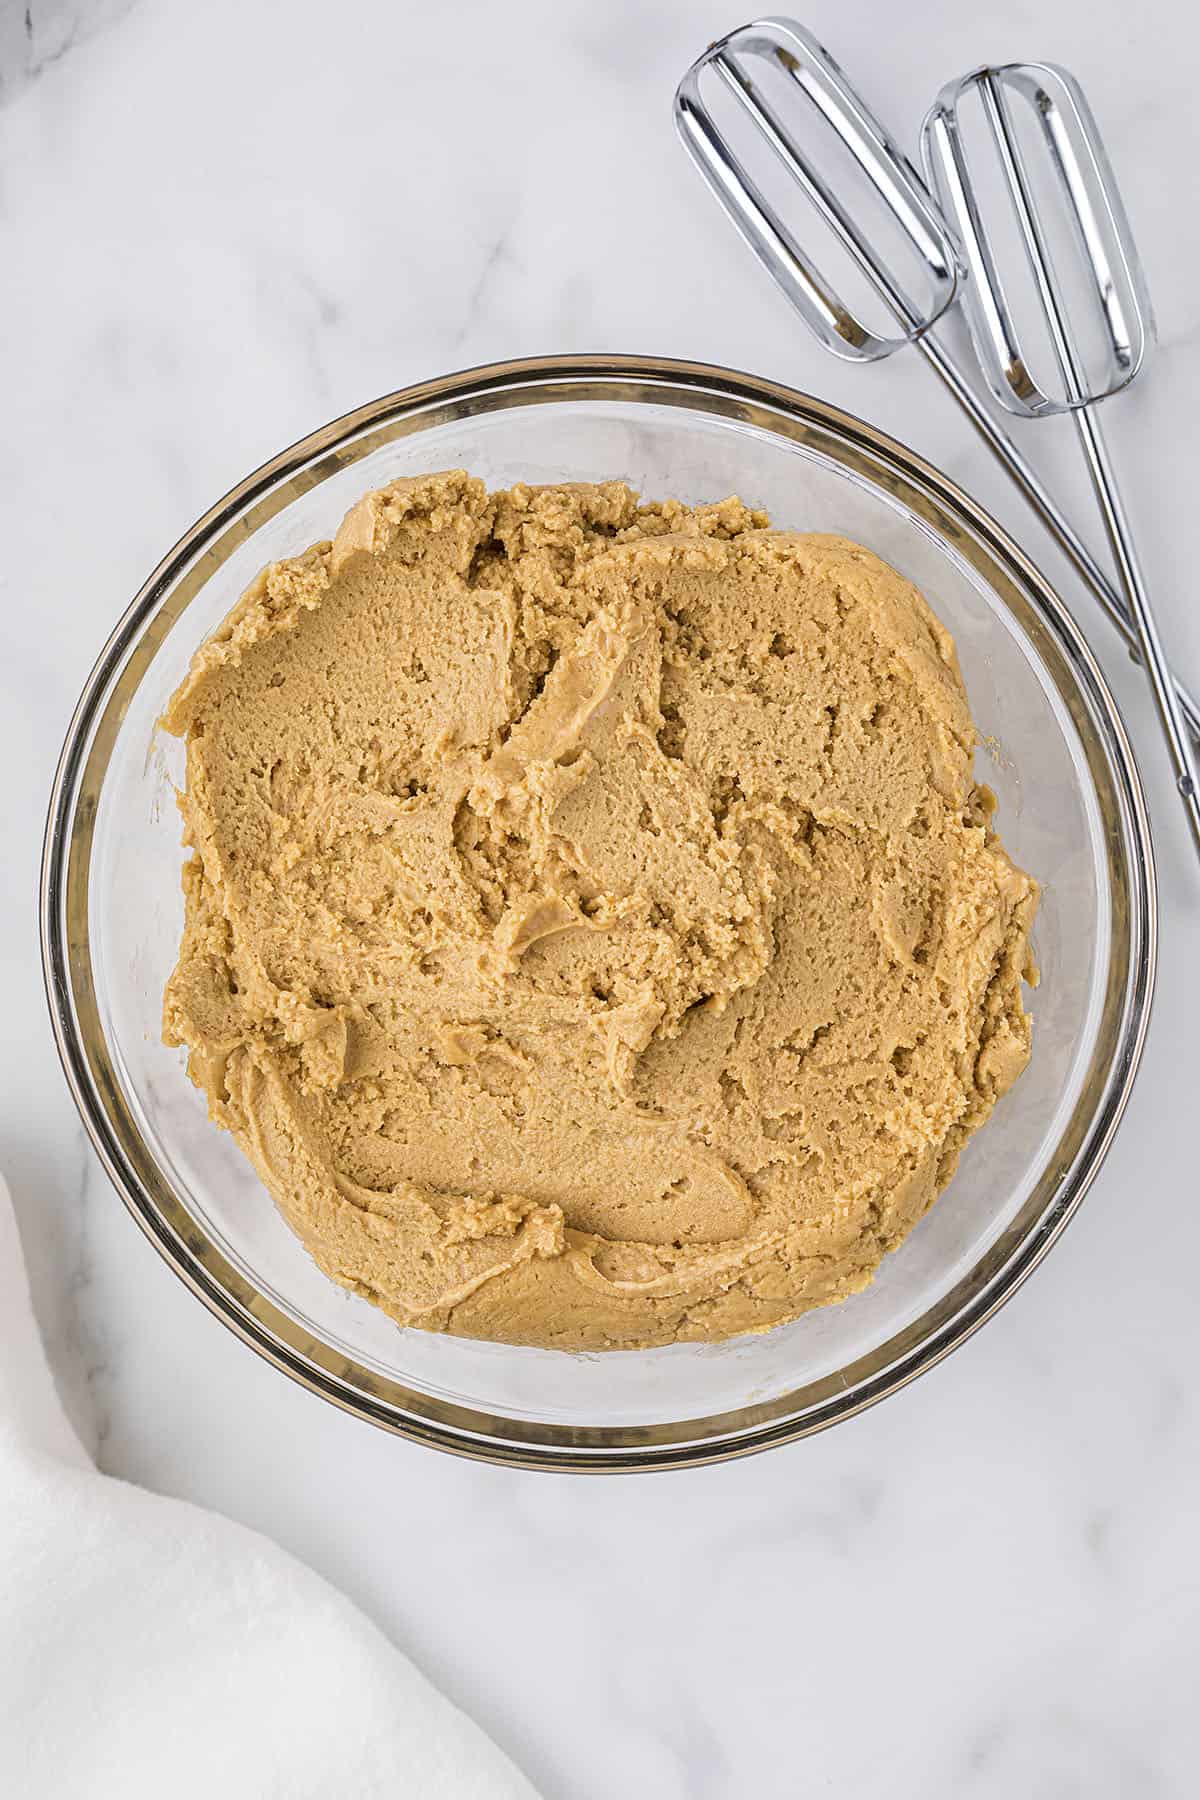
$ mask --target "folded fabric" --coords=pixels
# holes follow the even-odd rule
[[[482,1732],[427,1682],[347,1600],[311,1571],[255,1532],[189,1504],[154,1495],[96,1472],[61,1409],[37,1334],[9,1193],[0,1178],[0,1793],[18,1800],[191,1800],[371,1800],[375,1796],[457,1800],[537,1800],[532,1788]]]

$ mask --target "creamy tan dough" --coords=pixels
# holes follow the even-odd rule
[[[971,776],[975,736],[951,639],[914,588],[868,551],[840,538],[779,532],[734,498],[710,506],[642,505],[623,483],[488,491],[461,471],[397,482],[360,500],[332,541],[265,569],[195,660],[164,721],[187,740],[183,945],[165,997],[166,1041],[189,1047],[189,1069],[322,1269],[405,1324],[510,1342],[576,1349],[645,1346],[758,1331],[863,1288],[950,1178],[963,1145],[1028,1061],[1030,1033],[1020,997],[1038,891],[991,832],[992,797]]]

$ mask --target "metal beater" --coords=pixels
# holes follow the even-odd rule
[[[976,355],[994,393],[1009,410],[1032,418],[1068,411],[1073,418],[1149,675],[1183,803],[1200,853],[1200,779],[1115,473],[1095,408],[1134,379],[1147,350],[1149,308],[1139,261],[1093,117],[1079,86],[1065,70],[1044,63],[983,67],[943,89],[925,122],[921,139],[926,168],[938,197],[957,229],[969,271],[963,301]],[[1058,394],[1033,378],[1033,359],[1017,334],[990,238],[982,224],[976,181],[964,145],[961,108],[971,96],[977,99],[1001,168],[1061,384]],[[1104,368],[1092,382],[1050,244],[1046,221],[1015,116],[1021,105],[1064,195],[1076,253],[1089,283],[1101,334]]]
[[[926,154],[941,206],[822,46],[793,21],[765,18],[716,41],[687,72],[676,93],[675,114],[682,141],[740,233],[821,342],[838,356],[870,362],[914,342],[1096,595],[1135,656],[1146,660],[1189,822],[1200,850],[1200,783],[1184,721],[1200,742],[1200,705],[1168,671],[1121,501],[1092,407],[1132,379],[1146,351],[1148,311],[1127,226],[1090,116],[1071,78],[1033,65],[978,72],[944,90],[925,125]],[[963,292],[972,341],[990,384],[1007,406],[1034,416],[1069,410],[1083,441],[1126,593],[1117,591],[1044,483],[997,421],[960,367],[930,331]],[[1014,330],[964,149],[959,110],[964,96],[977,90],[996,123],[991,124],[1060,373],[1062,395],[1034,383]],[[707,93],[723,94],[799,187],[895,321],[899,335],[886,335],[858,317],[814,264],[715,118]],[[1051,262],[1043,219],[1011,115],[1011,92],[1029,103],[1062,188],[1108,340],[1108,379],[1090,386]],[[925,302],[911,298],[911,282],[888,264],[817,159],[799,143],[781,107],[804,100],[832,134],[833,149],[860,170],[924,277]],[[963,239],[961,249],[941,207],[952,214]]]

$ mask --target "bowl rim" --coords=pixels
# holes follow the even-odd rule
[[[608,1473],[713,1464],[805,1437],[863,1411],[933,1367],[983,1325],[1033,1272],[1073,1217],[1107,1152],[1130,1096],[1149,1024],[1157,959],[1157,892],[1149,818],[1133,751],[1106,680],[1068,608],[1007,532],[954,482],[910,448],[840,408],[772,380],[715,365],[677,359],[601,353],[518,359],[459,371],[395,391],[338,417],[276,454],[223,495],[169,550],[132,599],[99,655],[70,720],[50,795],[42,857],[40,929],[45,990],[59,1059],[88,1136],[128,1211],[178,1276],[244,1342],[311,1392],[396,1434],[464,1457],[528,1469]],[[110,1105],[121,1098],[111,1078],[98,1078],[80,1018],[80,999],[94,1007],[87,925],[87,896],[95,805],[108,754],[90,799],[83,786],[96,752],[96,730],[161,606],[232,525],[315,462],[352,463],[399,432],[400,423],[449,404],[456,418],[504,405],[587,399],[676,406],[731,416],[794,442],[835,437],[869,480],[888,491],[945,537],[945,519],[966,530],[968,561],[986,561],[988,583],[1013,611],[1014,596],[1066,664],[1077,692],[1054,687],[1069,706],[1089,757],[1099,752],[1119,817],[1105,819],[1110,870],[1117,883],[1128,951],[1119,996],[1111,972],[1105,1014],[1117,1003],[1111,1054],[1089,1120],[1045,1204],[1018,1234],[1013,1221],[982,1259],[995,1265],[974,1294],[955,1307],[949,1304],[975,1269],[910,1325],[848,1367],[862,1373],[851,1386],[842,1370],[758,1408],[655,1426],[543,1426],[440,1402],[353,1364],[277,1308],[225,1260],[160,1174],[157,1195],[139,1177],[122,1144]],[[931,1332],[920,1329],[934,1313],[944,1315]]]

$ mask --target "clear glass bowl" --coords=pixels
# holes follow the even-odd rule
[[[51,803],[43,879],[43,940],[49,1001],[64,1067],[91,1139],[135,1218],[192,1290],[250,1345],[304,1384],[358,1415],[413,1439],[468,1455],[532,1467],[609,1470],[689,1464],[745,1453],[809,1433],[860,1410],[935,1363],[993,1312],[1044,1254],[1079,1205],[1127,1102],[1147,1022],[1154,972],[1155,890],[1147,817],[1127,738],[1097,667],[1064,607],[1002,531],[942,475],[862,422],[798,393],[717,367],[585,356],[496,366],[423,384],[359,409],[281,454],[220,501],[169,554],[133,602],[102,654],[71,724]],[[161,991],[176,954],[182,916],[179,827],[172,788],[181,778],[181,747],[155,733],[155,719],[198,646],[261,566],[329,535],[360,492],[403,474],[462,465],[492,484],[622,476],[646,495],[696,502],[737,492],[787,527],[839,531],[871,547],[917,584],[956,639],[1006,845],[1045,885],[1035,944],[1044,979],[1030,999],[1035,1043],[1030,1067],[967,1150],[952,1185],[865,1293],[760,1336],[706,1345],[588,1355],[507,1347],[405,1330],[319,1274],[228,1135],[217,1131],[160,1032]]]

